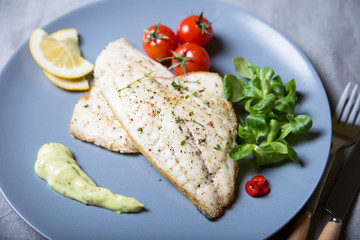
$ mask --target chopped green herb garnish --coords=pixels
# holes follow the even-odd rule
[[[213,148],[216,150],[220,150],[221,148],[219,144],[217,144],[216,147]]]
[[[181,91],[181,88],[180,81],[178,85],[177,83],[173,81],[171,84],[177,91]]]
[[[125,87],[118,90],[118,92],[119,92],[127,88],[130,88],[131,86],[132,85],[136,83],[136,82],[140,82],[141,80],[145,78],[150,77],[150,75],[154,72],[152,71],[148,73],[145,73],[143,77],[140,78],[129,84]]]
[[[187,90],[188,90],[188,88],[181,85],[180,81],[177,82],[179,83],[177,83],[173,81],[171,84],[177,91],[182,91],[182,89]]]
[[[199,125],[202,127],[204,127],[204,125],[193,119],[187,120],[189,119],[185,119],[186,121],[190,121]]]
[[[140,127],[136,130],[139,131],[141,133],[143,133],[143,129],[144,128]]]
[[[178,115],[175,119],[176,124],[177,123],[181,122],[181,119]]]
[[[205,144],[206,142],[206,137],[203,139],[199,139],[198,143],[199,141],[199,144]]]
[[[185,140],[182,140],[181,142],[181,146],[185,145]]]

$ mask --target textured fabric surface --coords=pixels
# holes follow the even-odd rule
[[[304,0],[300,1],[278,0],[227,0],[225,1],[240,7],[268,22],[291,39],[305,54],[310,60],[319,74],[327,92],[332,111],[336,104],[346,83],[350,81],[360,83],[360,79],[356,77],[360,74],[360,0]],[[44,0],[0,0],[0,69],[2,69],[16,49],[27,39],[34,28],[41,26],[70,11],[95,0],[64,0],[60,1]],[[43,239],[16,214],[0,194],[0,239]],[[341,239],[360,239],[360,199],[356,199],[353,204],[347,217],[342,226]],[[325,224],[331,216],[324,210],[325,197],[321,197],[318,210],[314,216],[309,235],[309,239],[316,239]],[[335,180],[341,166],[341,160],[345,159],[348,151],[340,151],[338,157],[340,161],[335,162],[334,168],[330,173],[330,179],[325,187],[323,196],[327,196]],[[291,223],[278,232],[272,239],[280,239],[284,237]]]

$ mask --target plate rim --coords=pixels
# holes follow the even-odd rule
[[[260,17],[251,12],[240,7],[230,2],[227,2],[223,0],[202,0],[205,1],[210,1],[216,3],[226,4],[227,5],[235,8],[243,14],[247,15],[251,18],[255,19],[278,34],[288,42],[296,51],[301,57],[305,62],[307,66],[311,72],[321,84],[323,93],[327,103],[326,107],[329,114],[328,118],[330,127],[329,128],[330,131],[328,141],[326,144],[328,147],[326,154],[328,156],[331,146],[331,137],[332,133],[331,122],[331,114],[329,98],[326,92],[325,87],[318,73],[313,65],[310,60],[294,41],[290,39],[287,35],[271,24]],[[57,22],[70,15],[76,14],[76,12],[81,12],[96,5],[101,5],[105,3],[118,2],[115,0],[105,0],[101,1],[96,1],[89,3],[85,4],[81,6],[71,10],[49,21],[38,27],[45,29],[49,27]],[[27,38],[18,46],[15,49],[0,70],[0,88],[5,80],[3,76],[7,70],[12,64],[21,52],[29,43],[29,38]],[[18,216],[29,226],[43,237],[50,238],[38,229],[16,209],[13,205],[9,200],[7,196],[3,191],[0,184],[0,192],[7,203]],[[268,238],[274,235],[291,221],[295,215],[299,213],[309,198],[315,190],[317,185],[321,179],[321,174],[317,181],[314,185],[309,195],[298,208],[298,209],[292,216],[288,221],[284,222],[282,226],[278,229],[274,230],[272,234],[268,236]],[[324,172],[326,165],[326,161],[321,172]],[[144,0],[135,0],[138,2],[142,2]]]

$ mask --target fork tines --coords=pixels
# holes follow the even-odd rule
[[[353,84],[349,82],[343,92],[340,99],[335,111],[333,118],[333,122],[339,124],[350,125],[348,126],[360,125],[359,122],[360,121],[359,116],[360,99],[360,95],[358,92],[358,84],[354,84],[354,86],[352,86]]]

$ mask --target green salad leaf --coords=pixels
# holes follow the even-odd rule
[[[300,163],[296,152],[285,139],[290,134],[301,134],[310,130],[312,126],[312,119],[306,115],[294,115],[293,110],[295,106],[297,97],[295,80],[291,79],[285,86],[280,76],[276,75],[273,69],[269,67],[260,68],[259,66],[253,65],[247,60],[241,57],[237,57],[232,61],[236,72],[239,76],[228,74],[224,75],[224,91],[226,99],[232,102],[239,102],[246,113],[238,116],[238,145],[233,148],[229,153],[231,158],[235,160],[240,160],[252,154],[256,157],[258,166],[277,163],[289,159],[296,163]],[[247,83],[242,78],[247,79]]]
[[[236,102],[240,101],[246,97],[243,93],[243,91],[242,90],[245,85],[244,81],[242,79],[235,76],[231,74],[226,74],[224,77],[223,85],[227,87],[224,87],[224,92],[226,99],[232,102]],[[239,91],[232,91],[229,89],[242,89]]]
[[[249,67],[253,65],[245,59],[241,57],[235,57],[233,60],[233,64],[235,68],[235,70],[239,75],[244,77],[248,79],[251,79],[253,75],[253,74]]]

